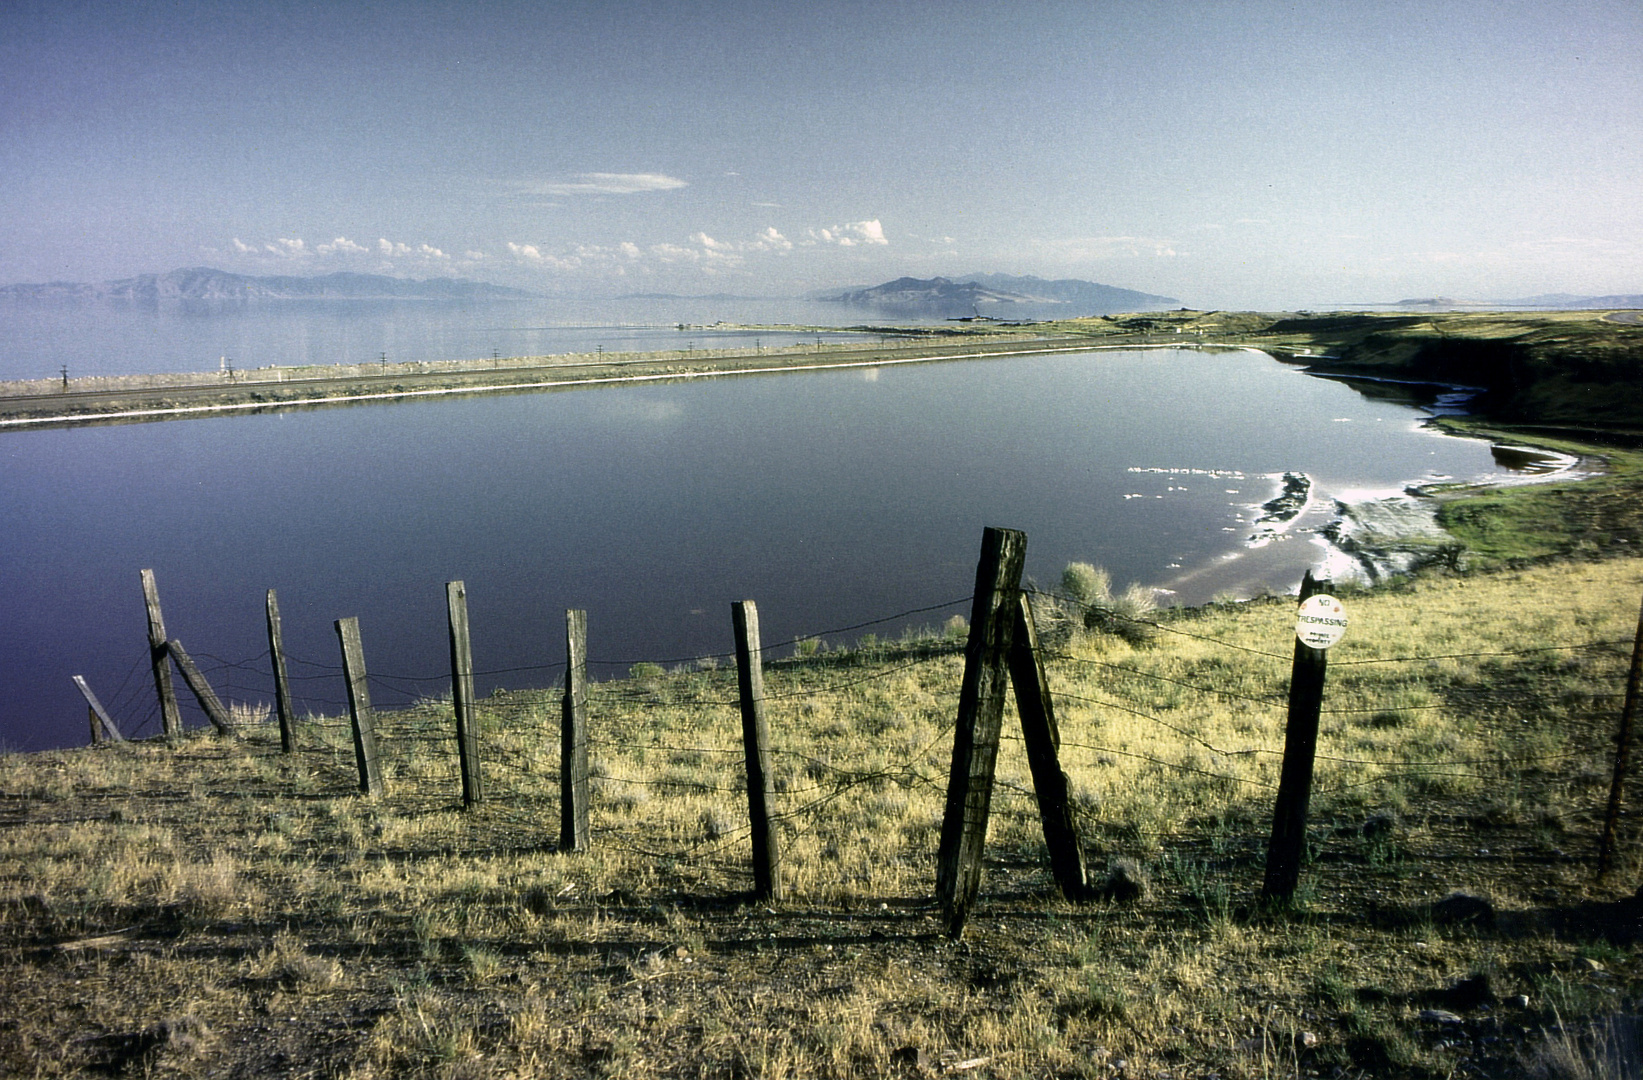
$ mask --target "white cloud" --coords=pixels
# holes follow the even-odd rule
[[[377,246],[378,251],[384,258],[403,257],[409,256],[413,253],[411,248],[406,244],[393,242],[385,238],[379,238]]]
[[[344,237],[339,236],[329,243],[317,245],[314,250],[317,254],[324,255],[338,254],[351,255],[363,254],[367,252],[367,248]]]
[[[786,252],[792,250],[794,244],[773,227],[766,227],[751,244],[751,250]]]
[[[232,242],[236,252],[242,254],[251,254],[256,253],[260,250],[254,246],[243,243],[239,238],[235,237]]]
[[[729,255],[736,253],[736,245],[715,240],[703,232],[699,232],[691,236],[692,241],[698,244],[710,254]]]
[[[843,247],[853,247],[861,244],[878,245],[887,245],[889,241],[886,237],[881,222],[877,219],[872,219],[824,228],[811,228],[806,230],[807,237],[814,243],[832,244]]]
[[[472,262],[477,262],[486,259],[487,255],[483,252],[475,250],[468,250],[463,253],[463,258]]]
[[[669,243],[651,245],[650,252],[664,263],[693,262],[700,262],[702,257],[698,250]]]
[[[424,243],[417,248],[418,252],[426,258],[438,260],[447,260],[451,257],[441,250]]]
[[[274,243],[265,245],[266,250],[276,255],[294,258],[299,258],[308,254],[305,243],[301,238],[293,239],[281,238]]]
[[[527,244],[523,245],[510,242],[506,245],[517,260],[527,264],[557,271],[575,270],[581,266],[581,260],[574,256],[562,257],[542,250],[537,246]]]
[[[687,181],[659,173],[608,173],[597,172],[577,174],[571,179],[562,181],[522,183],[515,186],[525,193],[552,197],[586,195],[623,195],[672,190],[688,186]]]

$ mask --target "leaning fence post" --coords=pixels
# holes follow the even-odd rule
[[[147,614],[150,657],[162,720],[163,731],[168,741],[180,738],[182,731],[181,718],[171,678],[170,659],[165,628],[153,569],[142,569],[140,573]]]
[[[374,716],[370,701],[361,640],[357,618],[349,617],[335,621],[335,626],[341,646],[359,778],[359,789],[363,794],[374,795],[382,791],[374,729]]]
[[[228,713],[198,667],[178,639],[173,639],[168,644],[169,650],[186,684],[195,696],[208,718],[221,734],[232,734],[234,727]]]
[[[288,755],[294,751],[294,718],[283,645],[282,623],[275,589],[268,589],[266,596],[266,617],[272,669],[275,685],[276,708],[281,736],[281,750]]]
[[[1008,677],[1007,660],[1013,640],[1019,585],[1025,558],[1026,534],[1015,530],[987,528],[978,565],[954,740],[954,747],[937,863],[937,895],[948,935],[960,936],[979,887],[982,861]]]
[[[1627,770],[1631,732],[1643,679],[1643,612],[1640,612],[1639,624],[1636,636],[1620,724],[1617,734],[1615,760],[1610,794],[1605,817],[1605,824],[1600,844],[1598,876],[1601,881],[1610,871],[1613,865],[1625,774]]]
[[[126,741],[100,701],[91,689],[83,676],[73,675],[72,679],[88,705],[88,716],[91,732],[91,741],[94,746],[106,740],[122,743]]]
[[[565,614],[567,670],[562,705],[561,743],[561,826],[559,846],[561,851],[585,851],[590,847],[588,736],[586,711],[587,691],[587,634],[586,611],[568,609]]]
[[[1306,645],[1297,635],[1293,653],[1284,754],[1275,805],[1262,896],[1263,902],[1290,902],[1297,887],[1305,849],[1305,836],[1328,651]],[[1299,599],[1303,602],[1315,594],[1326,592],[1329,582],[1317,583],[1309,569],[1304,576]]]
[[[1059,763],[1059,735],[1029,596],[1022,592],[1015,613],[1014,637],[1009,654],[1010,673],[1053,876],[1064,897],[1072,902],[1089,898],[1083,850],[1073,810],[1069,780]]]
[[[463,581],[447,582],[448,623],[452,672],[452,690],[463,804],[470,807],[482,801],[481,772],[478,751],[478,724],[476,715],[472,657],[465,586]]]
[[[732,604],[738,673],[738,684],[745,756],[756,896],[762,899],[779,900],[785,895],[780,874],[779,838],[769,810],[774,796],[762,673],[762,654],[756,605],[751,599]]]

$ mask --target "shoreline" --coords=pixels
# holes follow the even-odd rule
[[[1251,533],[1231,549],[1152,588],[1164,603],[1187,610],[1227,599],[1242,602],[1273,594],[1296,595],[1303,570],[1309,569],[1320,579],[1359,588],[1373,588],[1441,563],[1461,572],[1467,570],[1465,543],[1437,523],[1442,504],[1474,495],[1545,484],[1576,482],[1603,475],[1607,464],[1601,457],[1532,446],[1527,439],[1502,440],[1502,433],[1458,431],[1439,422],[1454,413],[1443,413],[1422,422],[1450,437],[1487,440],[1498,462],[1506,452],[1555,463],[1553,467],[1480,480],[1415,483],[1369,492],[1348,491],[1321,496],[1311,475],[1292,470],[1268,475],[1275,486],[1271,499],[1247,507],[1258,515],[1250,522]],[[1304,559],[1287,545],[1299,539],[1318,551]],[[1194,598],[1186,603],[1174,603],[1183,592]]]
[[[44,394],[5,394],[0,383],[0,429],[158,420],[483,394],[541,392],[588,386],[635,384],[732,376],[857,369],[954,360],[1001,358],[1086,351],[1124,346],[1095,346],[1058,339],[989,341],[942,347],[923,342],[903,347],[834,345],[834,359],[816,360],[817,352],[801,350],[696,358],[670,353],[641,354],[631,359],[571,359],[585,353],[543,358],[554,362],[514,367],[512,379],[482,361],[465,362],[463,367],[440,371],[419,370],[295,380],[247,381],[234,386],[208,383]],[[275,397],[280,388],[311,387],[290,397]],[[633,374],[610,374],[611,369],[636,368]],[[461,380],[472,380],[453,385],[413,385]]]

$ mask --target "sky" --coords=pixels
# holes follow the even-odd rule
[[[854,0],[546,3],[416,0],[222,0],[215,2],[5,0],[0,34],[0,282],[99,281],[200,265],[253,274],[319,274],[345,269],[415,278],[460,276],[573,297],[655,292],[781,296],[898,278],[994,272],[1080,278],[1174,297],[1193,307],[1272,309],[1438,296],[1496,300],[1548,293],[1643,293],[1643,3],[1272,0],[1017,2]]]

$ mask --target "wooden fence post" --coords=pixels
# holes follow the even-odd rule
[[[586,611],[568,609],[565,614],[567,670],[562,705],[561,743],[561,826],[559,846],[561,851],[586,851],[590,846],[588,736],[586,710],[587,692],[587,634]]]
[[[751,599],[732,604],[732,612],[738,670],[738,683],[745,758],[756,897],[778,901],[785,895],[780,873],[779,836],[769,811],[774,795],[762,672],[762,654],[756,605]]]
[[[227,711],[208,683],[203,674],[184,648],[180,640],[174,639],[168,643],[169,650],[186,684],[195,696],[208,718],[221,734],[233,734],[234,727]]]
[[[947,934],[960,936],[979,887],[983,853],[1008,677],[1007,660],[1012,645],[1020,580],[1025,561],[1026,534],[1015,530],[987,528],[984,534],[977,574],[955,732],[954,745],[937,865],[937,890]]]
[[[336,620],[335,626],[341,646],[350,710],[352,731],[358,768],[360,792],[369,795],[380,794],[383,789],[379,771],[377,749],[374,732],[374,716],[370,701],[367,678],[357,617]]]
[[[1307,821],[1324,684],[1327,667],[1327,650],[1310,647],[1297,637],[1293,653],[1284,754],[1275,805],[1262,896],[1263,903],[1289,903],[1295,893],[1305,852]],[[1300,601],[1327,591],[1330,582],[1317,582],[1309,569],[1302,580]]]
[[[275,685],[276,707],[281,737],[281,749],[284,754],[294,753],[294,717],[283,645],[282,623],[275,589],[268,589],[266,596],[266,617],[272,669]]]
[[[1059,763],[1059,735],[1029,596],[1022,592],[1017,606],[1012,646],[1009,655],[1010,673],[1053,875],[1062,894],[1070,902],[1089,898],[1083,849],[1072,806],[1070,782]]]
[[[479,754],[478,721],[475,712],[473,669],[465,585],[461,580],[446,583],[453,698],[463,805],[470,808],[483,800]]]
[[[88,715],[91,731],[91,741],[95,745],[107,740],[122,743],[126,741],[109,715],[84,678],[78,674],[71,677],[88,705]]]
[[[1613,865],[1625,774],[1627,770],[1632,728],[1643,679],[1643,612],[1641,612],[1637,631],[1619,728],[1617,734],[1615,760],[1610,794],[1605,817],[1605,825],[1600,843],[1598,875],[1599,881],[1607,876]]]
[[[163,732],[168,740],[176,740],[182,735],[182,725],[171,677],[168,643],[153,569],[142,569],[140,573],[147,611],[148,631],[151,663],[162,720]]]

